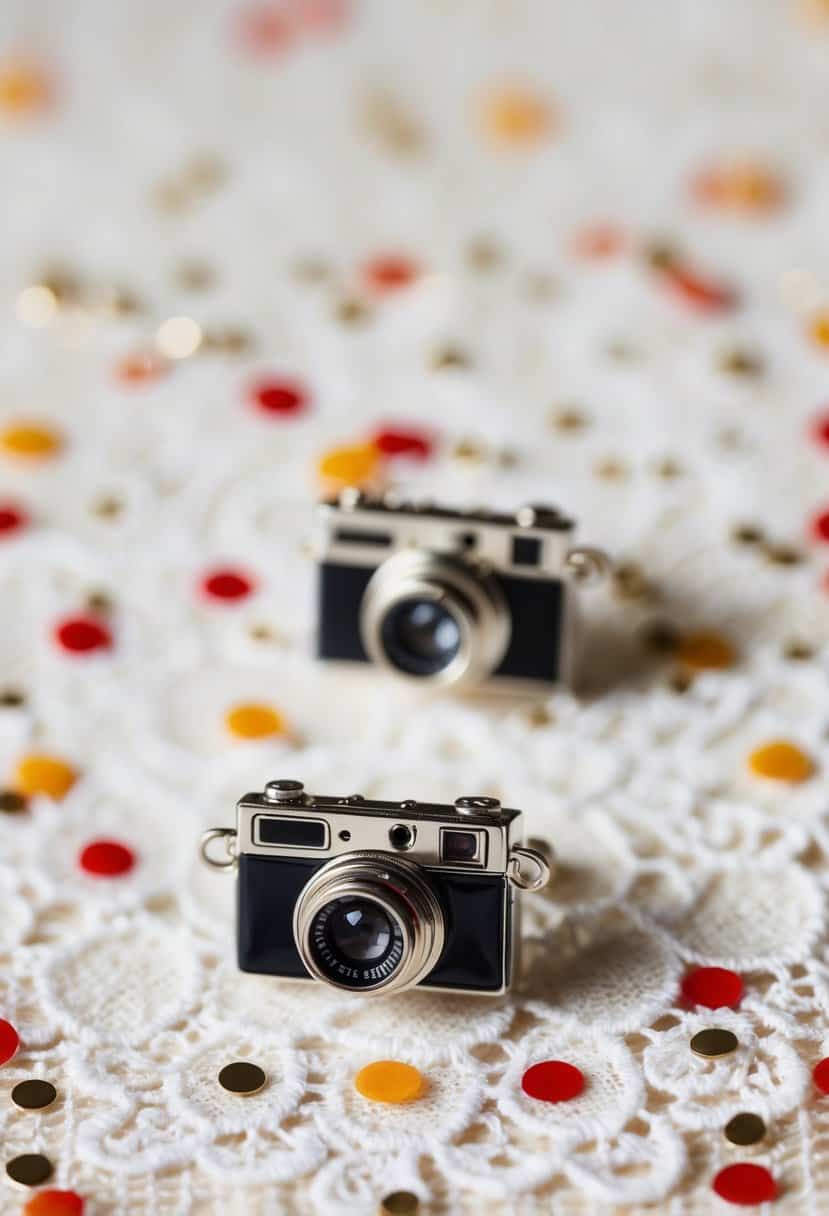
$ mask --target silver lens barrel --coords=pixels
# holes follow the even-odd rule
[[[312,876],[295,905],[293,926],[295,942],[303,963],[312,976],[337,988],[368,994],[375,992],[392,993],[413,986],[428,975],[436,964],[444,947],[445,931],[443,913],[439,900],[426,874],[415,864],[402,858],[391,858],[384,853],[356,852],[336,858],[324,865]],[[342,900],[362,900],[382,910],[399,931],[401,945],[399,960],[388,975],[380,975],[376,980],[356,985],[323,964],[314,946],[314,926],[329,906]]]
[[[442,684],[475,683],[483,679],[496,668],[506,650],[510,634],[510,615],[498,583],[488,574],[471,563],[452,555],[416,549],[400,551],[380,565],[369,582],[362,601],[360,627],[364,648],[372,660],[411,678]],[[444,664],[425,674],[409,671],[394,660],[384,639],[384,626],[393,612],[406,602],[432,605],[446,613],[454,622],[458,637],[456,645]]]

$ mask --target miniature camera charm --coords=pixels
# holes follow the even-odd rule
[[[309,796],[299,781],[275,780],[238,801],[236,828],[213,828],[203,835],[200,854],[209,867],[238,873],[237,959],[241,970],[295,979],[318,979],[336,988],[364,994],[396,992],[417,985],[436,990],[493,995],[505,992],[518,968],[518,891],[541,889],[550,877],[550,864],[544,853],[521,845],[521,813],[487,797],[462,797],[452,805],[367,800],[358,795],[342,798]],[[217,858],[211,849],[223,839],[227,856]]]
[[[514,692],[538,691],[569,678],[574,615],[572,583],[604,575],[608,560],[598,549],[572,547],[574,523],[552,507],[526,506],[511,514],[483,511],[464,512],[440,507],[399,502],[390,495],[374,499],[349,488],[335,500],[320,505],[321,535],[317,653],[321,659],[378,663],[410,679],[440,684],[482,685]]]

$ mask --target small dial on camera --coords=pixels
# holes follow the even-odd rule
[[[520,691],[542,690],[568,677],[572,634],[574,583],[600,571],[599,551],[572,547],[574,523],[552,507],[524,507],[513,513],[459,510],[431,505],[422,506],[350,492],[320,507],[321,536],[319,575],[317,653],[321,659],[374,663],[410,680],[439,685],[489,685]]]
[[[417,985],[437,990],[495,995],[508,989],[517,959],[515,901],[520,890],[538,889],[550,873],[545,858],[521,845],[521,811],[507,808],[491,796],[465,796],[450,804],[304,795],[289,803],[275,803],[266,792],[246,794],[237,805],[237,830],[211,829],[202,840],[202,857],[211,868],[235,871],[238,876],[237,951],[241,970],[299,980],[315,980],[342,990],[370,994],[402,991]],[[235,838],[227,861],[208,851],[218,836]]]

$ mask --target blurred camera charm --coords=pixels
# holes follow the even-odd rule
[[[365,994],[398,992],[416,985],[435,990],[493,995],[505,992],[518,968],[520,891],[537,891],[550,880],[550,861],[544,853],[521,844],[522,813],[487,797],[462,797],[452,805],[367,800],[358,795],[343,798],[309,796],[299,781],[274,780],[261,793],[246,794],[237,805],[237,828],[213,828],[203,835],[200,854],[208,866],[238,874],[237,959],[241,970],[300,980],[315,979],[339,989]],[[226,856],[214,856],[214,846],[223,839]]]
[[[317,651],[321,659],[376,663],[411,679],[437,684],[481,685],[513,692],[541,691],[569,678],[575,608],[572,584],[603,576],[608,562],[600,550],[572,546],[574,523],[552,507],[526,506],[513,513],[459,510],[398,501],[390,495],[376,499],[348,489],[335,500],[320,505],[321,534]]]

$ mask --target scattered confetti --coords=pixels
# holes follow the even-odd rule
[[[754,1205],[773,1200],[777,1197],[778,1191],[777,1186],[771,1174],[764,1166],[748,1163],[738,1163],[721,1169],[713,1180],[712,1187],[716,1194],[728,1202],[738,1205]]]
[[[0,1019],[0,1066],[8,1063],[17,1053],[20,1047],[20,1039],[18,1033],[12,1024],[3,1019]]]
[[[829,311],[822,311],[813,317],[810,326],[810,333],[813,340],[816,344],[825,349],[829,349]]]
[[[80,868],[90,875],[107,878],[120,877],[128,873],[135,867],[136,859],[132,850],[120,842],[108,839],[100,839],[88,843],[80,852],[78,862]]]
[[[188,358],[197,351],[202,341],[202,329],[196,321],[186,316],[175,316],[167,319],[159,326],[156,336],[156,343],[161,354],[168,359],[176,360]]]
[[[14,1105],[23,1110],[38,1110],[45,1109],[54,1104],[57,1098],[57,1091],[54,1085],[43,1079],[34,1078],[20,1082],[13,1087],[10,1096]]]
[[[738,1005],[743,995],[743,983],[741,977],[734,971],[719,967],[699,967],[686,974],[682,981],[681,992],[683,1000],[689,1004],[713,1009]]]
[[[144,351],[130,354],[123,357],[116,365],[115,374],[118,381],[127,385],[140,386],[149,384],[159,379],[170,371],[170,363],[155,352]]]
[[[19,792],[27,797],[43,795],[58,801],[64,797],[76,782],[78,774],[68,763],[56,756],[43,753],[30,753],[22,758],[15,771],[14,786]]]
[[[373,258],[363,267],[362,276],[367,286],[377,293],[384,293],[398,290],[413,283],[418,275],[418,268],[410,259],[399,255],[384,255]]]
[[[83,1216],[85,1208],[84,1199],[74,1191],[49,1189],[39,1192],[28,1201],[24,1207],[21,1216]]]
[[[227,713],[225,723],[230,733],[240,738],[249,740],[265,738],[285,733],[285,724],[281,715],[269,705],[258,703],[244,703],[236,706]]]
[[[811,426],[811,432],[816,442],[823,447],[829,448],[829,411],[822,414],[814,420]]]
[[[11,59],[0,64],[0,112],[11,117],[23,116],[44,109],[51,99],[53,90],[51,82],[44,70],[33,63]]]
[[[211,572],[204,577],[201,586],[203,592],[208,598],[227,601],[237,601],[250,595],[255,590],[255,583],[250,576],[238,570],[229,568],[223,568]]]
[[[318,465],[318,472],[324,483],[332,490],[353,486],[359,488],[369,485],[377,475],[380,468],[381,454],[374,443],[363,443],[333,449],[322,457]]]
[[[719,210],[750,214],[763,214],[775,210],[784,201],[785,191],[781,179],[770,170],[760,165],[747,162],[705,170],[692,181],[693,194],[699,202]]]
[[[426,1081],[422,1073],[411,1065],[396,1060],[382,1060],[364,1066],[357,1074],[354,1081],[355,1088],[364,1097],[373,1101],[396,1104],[412,1101],[420,1097],[426,1088]]]
[[[767,1131],[766,1123],[761,1116],[750,1112],[740,1112],[732,1117],[724,1128],[724,1137],[732,1144],[740,1146],[746,1146],[758,1143],[765,1138]]]
[[[297,31],[295,23],[282,4],[270,3],[248,8],[237,18],[237,32],[241,45],[251,53],[265,57],[280,55],[290,47],[294,40]]]
[[[8,502],[0,502],[0,541],[9,538],[25,529],[29,522],[27,514],[23,508]]]
[[[676,652],[678,661],[687,667],[696,670],[721,670],[733,666],[736,660],[735,650],[730,641],[721,635],[709,632],[690,633],[682,638]]]
[[[375,432],[372,442],[384,457],[391,458],[398,456],[420,460],[427,460],[432,453],[433,445],[430,435],[422,431],[402,428],[384,427]]]
[[[34,422],[19,422],[10,424],[0,432],[0,446],[10,455],[21,458],[36,460],[50,457],[56,454],[62,446],[62,438],[55,429],[47,425]]]
[[[813,1068],[813,1079],[816,1086],[822,1093],[829,1094],[829,1056],[819,1061]]]
[[[219,1085],[228,1092],[241,1096],[251,1096],[261,1091],[267,1083],[267,1075],[261,1067],[248,1061],[237,1061],[225,1065],[218,1074]]]
[[[576,255],[588,260],[605,260],[613,257],[622,251],[625,247],[626,242],[624,233],[618,228],[611,224],[594,224],[582,228],[575,233],[572,239],[572,249]]]
[[[483,108],[484,129],[494,142],[505,145],[533,145],[548,134],[552,127],[552,115],[550,109],[537,95],[519,87],[507,87],[492,90],[484,99]]]
[[[786,740],[774,740],[760,746],[749,754],[748,763],[750,771],[758,777],[795,784],[803,782],[814,774],[814,764],[810,757],[798,746]]]
[[[730,1030],[718,1027],[711,1027],[699,1031],[691,1037],[689,1047],[694,1054],[704,1058],[717,1058],[732,1054],[739,1048],[739,1042],[735,1034]]]
[[[812,532],[815,538],[819,541],[829,543],[829,507],[816,515],[812,523]]]
[[[99,620],[93,617],[71,617],[57,624],[54,629],[54,638],[58,645],[66,651],[78,654],[84,654],[112,648],[113,638],[108,628]]]
[[[266,377],[256,381],[249,387],[248,398],[257,409],[268,415],[283,417],[294,416],[303,412],[309,407],[309,395],[302,385],[292,380]]]
[[[556,1103],[570,1100],[580,1095],[584,1089],[585,1079],[580,1069],[567,1062],[555,1060],[539,1062],[533,1065],[523,1074],[521,1085],[523,1092],[529,1097],[543,1102]]]

